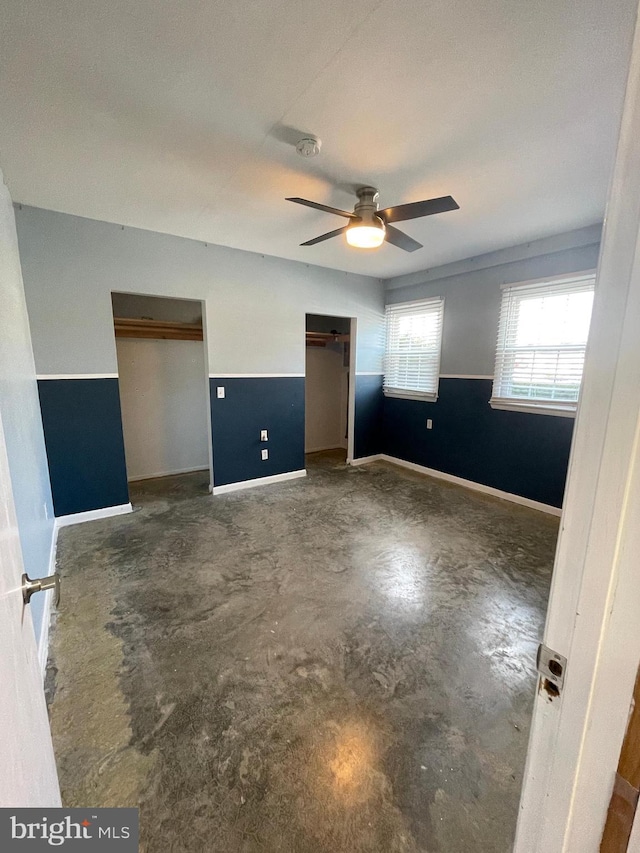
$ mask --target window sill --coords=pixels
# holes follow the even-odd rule
[[[388,397],[426,402],[436,402],[438,397],[437,393],[435,394],[430,394],[408,391],[397,391],[383,390],[384,396]]]
[[[577,406],[576,404],[558,405],[548,402],[543,402],[537,403],[524,400],[495,400],[491,399],[489,403],[492,409],[526,413],[547,415],[571,418],[575,418]]]

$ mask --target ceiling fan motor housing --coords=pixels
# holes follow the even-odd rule
[[[379,193],[377,189],[369,186],[361,187],[356,190],[358,201],[355,206],[354,211],[355,215],[359,217],[363,224],[372,225],[375,227],[384,229],[384,222],[377,214]]]

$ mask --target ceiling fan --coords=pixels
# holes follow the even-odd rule
[[[379,210],[378,205],[378,189],[366,185],[355,190],[359,201],[355,205],[353,213],[297,197],[286,200],[350,219],[349,224],[302,243],[301,246],[311,246],[344,233],[349,245],[359,248],[378,248],[384,240],[408,252],[412,252],[423,247],[420,243],[389,223],[419,218],[460,208],[451,196],[419,201]]]

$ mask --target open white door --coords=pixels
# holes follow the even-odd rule
[[[563,692],[554,698],[541,684],[537,694],[515,848],[516,853],[598,853],[640,658],[640,355],[640,31],[636,29],[618,149],[605,220],[591,330],[573,446],[544,640],[545,644],[568,659]],[[640,830],[636,826],[632,848],[638,849]]]
[[[42,684],[42,678],[29,606],[24,604],[20,578],[24,572],[1,410],[0,412],[0,807],[53,807],[61,805],[51,737]],[[1,275],[9,277],[2,284],[11,284],[11,278],[19,269],[18,250],[12,203],[0,174],[0,244],[2,248]],[[15,365],[2,364],[2,377],[9,382],[16,382]],[[7,301],[11,300],[12,287],[3,288]],[[3,334],[12,335],[16,331],[4,325]]]
[[[0,807],[53,807],[61,805],[50,731],[34,634],[28,605],[24,605],[21,587],[23,566],[2,421],[0,416]]]

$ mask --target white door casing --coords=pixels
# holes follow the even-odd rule
[[[580,404],[576,424],[544,642],[568,658],[565,686],[561,698],[551,699],[541,690],[536,698],[514,853],[598,853],[640,657],[640,522],[640,158],[640,30],[636,30],[616,162],[611,183],[598,270],[595,301]]]

